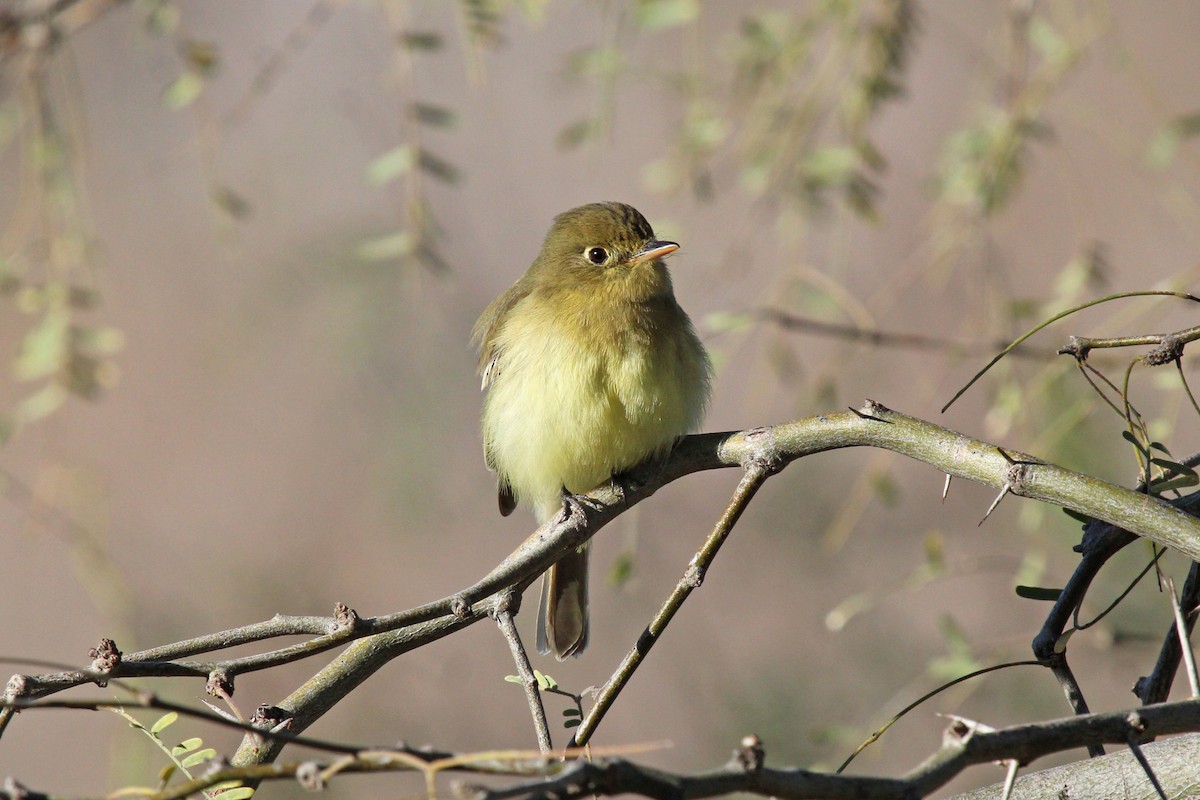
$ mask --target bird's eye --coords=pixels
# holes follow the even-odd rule
[[[586,252],[586,258],[595,265],[601,265],[608,259],[609,255],[607,250],[601,247],[591,247]]]

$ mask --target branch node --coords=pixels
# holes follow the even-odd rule
[[[515,616],[519,611],[521,603],[521,595],[513,590],[509,589],[498,594],[488,614],[494,618],[502,614],[506,614],[510,616]]]
[[[1082,362],[1086,360],[1091,347],[1090,342],[1073,335],[1070,336],[1067,344],[1058,349],[1057,354],[1065,354],[1070,355],[1075,358],[1077,362]]]
[[[452,597],[451,607],[451,611],[454,616],[459,619],[465,619],[469,617],[471,605],[467,598],[463,594],[459,594]]]
[[[88,655],[93,659],[91,668],[97,675],[95,683],[102,688],[108,685],[107,676],[111,675],[119,666],[121,662],[122,654],[112,639],[103,637],[97,647],[90,649]]]
[[[292,716],[291,712],[277,706],[263,703],[259,705],[249,719],[248,723],[256,727],[274,730],[282,724],[285,730],[290,725]]]
[[[12,776],[7,776],[0,787],[5,797],[15,800],[26,800],[32,796],[31,791]]]
[[[689,565],[682,578],[682,583],[686,586],[692,589],[697,589],[702,585],[704,577],[704,570],[698,565],[694,563]]]
[[[1184,349],[1184,341],[1176,334],[1166,334],[1159,345],[1148,352],[1144,356],[1144,362],[1149,366],[1158,366],[1177,362],[1181,359]]]
[[[211,672],[208,677],[205,691],[210,696],[216,697],[227,700],[234,694],[234,680],[232,675],[226,670],[220,669]]]
[[[325,784],[322,774],[322,769],[320,764],[314,761],[307,761],[296,766],[295,775],[297,781],[303,789],[312,792],[317,792],[321,791],[325,788]]]
[[[961,716],[949,714],[943,715],[952,721],[943,734],[943,745],[951,747],[965,747],[977,733],[983,734],[995,732],[995,728],[980,722]]]
[[[28,689],[29,677],[22,674],[14,674],[7,682],[3,698],[6,702],[11,702],[18,699],[24,695]]]
[[[887,413],[891,410],[871,399],[866,399],[862,409],[856,409],[850,406],[849,410],[861,419],[867,419],[891,424],[889,420],[883,418],[878,414]]]
[[[734,755],[736,762],[743,771],[749,773],[757,773],[762,770],[765,760],[765,749],[761,738],[753,733],[742,738],[739,748]]]
[[[742,460],[741,465],[744,470],[756,469],[769,475],[779,472],[786,464],[785,459],[781,456],[778,438],[774,429],[769,427],[758,427],[745,431],[744,440],[755,444],[754,451]]]
[[[334,625],[331,633],[344,632],[351,632],[357,629],[360,625],[361,619],[355,610],[339,601],[335,603],[334,612]]]

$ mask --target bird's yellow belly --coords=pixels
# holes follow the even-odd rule
[[[539,341],[514,341],[507,347],[503,372],[490,387],[484,413],[484,434],[496,469],[515,491],[519,501],[529,505],[542,520],[560,508],[562,487],[574,493],[586,492],[608,481],[610,477],[666,450],[676,438],[697,426],[703,405],[704,385],[692,385],[697,377],[673,347],[606,350],[564,337],[539,337]]]

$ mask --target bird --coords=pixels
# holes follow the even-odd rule
[[[642,463],[665,457],[680,437],[699,428],[709,399],[713,365],[690,319],[677,302],[664,258],[679,249],[678,243],[658,239],[644,216],[628,203],[600,202],[579,206],[555,217],[539,253],[525,273],[485,309],[472,329],[484,397],[481,428],[486,465],[497,474],[499,511],[507,517],[519,503],[531,509],[539,525],[562,511],[565,494],[580,494],[596,489]],[[587,543],[554,562],[543,579],[537,634],[537,649],[561,660],[581,654],[589,640]]]

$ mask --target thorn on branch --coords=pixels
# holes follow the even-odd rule
[[[1128,741],[1128,746],[1144,772],[1156,791],[1161,800],[1168,800],[1167,796],[1151,766],[1145,756],[1138,742],[1135,737],[1131,735]],[[1131,718],[1137,716],[1137,712],[1135,711],[1130,714]]]
[[[1005,483],[1000,492],[989,507],[983,517],[977,525],[980,526],[987,520],[1005,496],[1011,492],[1011,486],[1009,483]]]
[[[873,400],[867,399],[862,410],[849,407],[849,410],[861,419],[866,419],[890,424],[890,421],[877,415],[880,412],[886,412],[890,410]]]
[[[102,688],[106,686],[108,682],[105,677],[112,674],[121,663],[122,654],[112,639],[102,638],[97,647],[90,649],[88,655],[93,659],[91,669],[98,674],[95,683]]]
[[[941,498],[942,504],[946,501],[950,487],[952,478],[951,474],[947,473],[946,475],[942,493]]]

